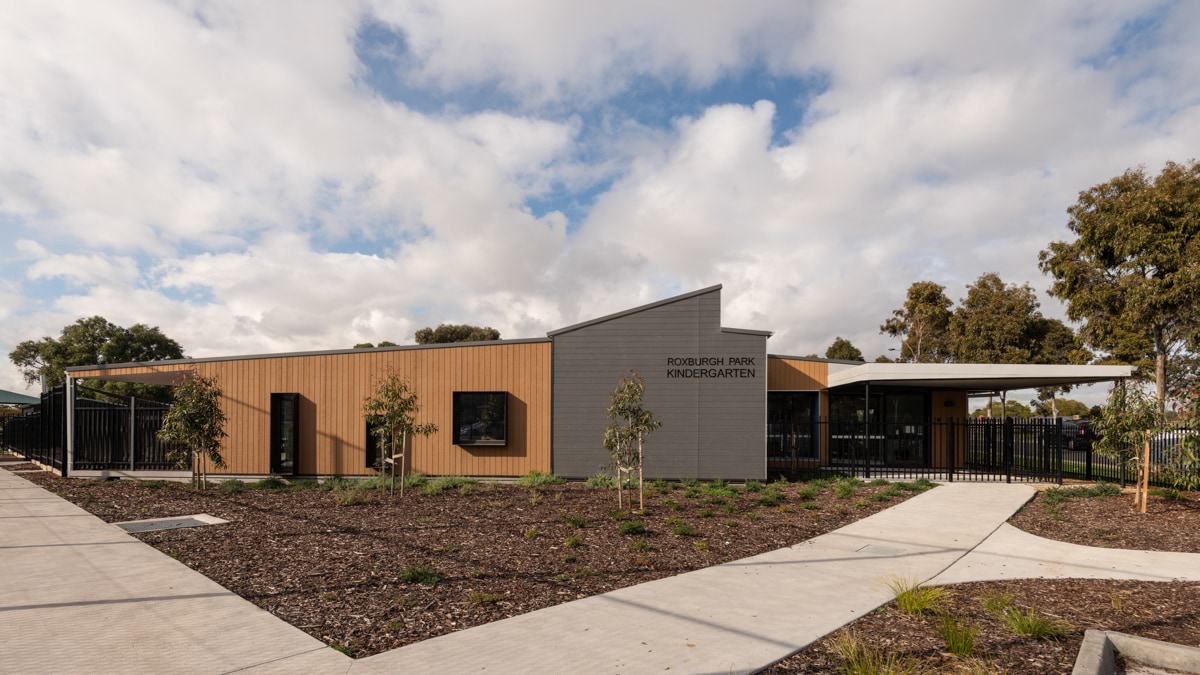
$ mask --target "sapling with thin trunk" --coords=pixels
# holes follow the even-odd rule
[[[173,390],[174,403],[164,416],[163,424],[157,434],[158,438],[168,446],[167,458],[178,467],[191,466],[193,485],[206,490],[208,465],[210,461],[217,469],[226,466],[221,451],[221,442],[227,435],[224,429],[226,417],[220,405],[222,391],[217,384],[215,378],[202,376],[194,371]]]
[[[428,436],[438,431],[435,423],[416,423],[416,417],[420,409],[417,395],[411,388],[408,381],[391,371],[377,382],[371,394],[364,399],[363,410],[370,429],[376,436],[382,459],[386,458],[380,468],[384,469],[390,463],[390,491],[394,494],[397,469],[400,473],[400,491],[403,498],[406,475],[406,441],[416,436]]]
[[[632,371],[628,377],[623,377],[610,396],[610,403],[606,412],[610,422],[605,430],[604,441],[605,448],[609,450],[617,476],[618,500],[619,509],[624,507],[624,491],[636,470],[638,485],[639,509],[644,509],[644,474],[645,440],[648,435],[661,426],[661,422],[644,406],[645,381],[639,373]],[[632,505],[632,495],[628,500]]]

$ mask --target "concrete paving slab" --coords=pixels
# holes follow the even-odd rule
[[[695,673],[750,673],[786,657],[842,625],[872,611],[892,597],[884,582],[892,574],[925,581],[939,574],[991,534],[1035,493],[1024,485],[947,484],[841,529],[792,547],[568,603],[432,639],[357,661],[381,672],[528,673],[532,672]]]
[[[349,668],[353,661],[176,561],[54,495],[9,472],[0,470],[0,565],[0,633],[21,638],[5,641],[0,670],[17,673],[226,673],[259,666],[286,658],[322,652],[332,657],[308,656],[311,664],[322,658],[330,666],[317,672],[338,672],[334,660]]]
[[[1157,581],[1200,581],[1200,554],[1191,553],[1143,551],[1082,546],[1035,536],[1005,522],[994,534],[955,564],[934,579],[933,583],[943,585],[966,582],[1034,578],[1073,578]]]

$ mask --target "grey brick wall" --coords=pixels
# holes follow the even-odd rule
[[[608,397],[621,377],[636,369],[646,380],[646,404],[664,425],[650,436],[646,447],[646,475],[655,478],[686,478],[765,479],[765,433],[767,372],[766,336],[720,332],[720,289],[708,292],[554,336],[552,469],[561,476],[579,478],[592,475],[609,461],[602,443]],[[668,358],[713,357],[724,359],[723,368],[753,369],[753,376],[715,379],[668,377]],[[729,365],[730,358],[753,359],[753,365]]]

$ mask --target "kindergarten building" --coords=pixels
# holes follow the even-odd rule
[[[914,470],[967,466],[967,396],[1056,384],[1101,382],[1130,376],[1126,366],[927,364],[858,363],[769,353],[770,331],[721,325],[721,287],[717,285],[570,326],[533,339],[222,357],[68,368],[69,403],[89,379],[174,385],[194,372],[215,378],[223,392],[228,434],[223,449],[226,475],[344,476],[372,474],[379,459],[361,407],[379,377],[393,371],[408,380],[421,401],[418,421],[435,423],[437,432],[410,440],[409,469],[432,475],[515,477],[537,470],[577,479],[595,474],[610,462],[602,443],[609,395],[622,377],[635,370],[646,379],[646,404],[663,425],[647,439],[646,476],[668,478],[764,479],[775,470],[828,467],[904,467]],[[67,463],[75,475],[147,475],[136,457],[139,445],[130,439],[128,455],[115,440],[109,461],[84,461],[73,434],[67,434]]]

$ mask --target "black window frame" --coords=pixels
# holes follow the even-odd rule
[[[270,398],[270,472],[275,475],[297,475],[300,451],[299,444],[300,422],[300,393],[271,393]],[[282,459],[279,452],[282,441],[282,405],[276,404],[285,400],[290,400],[292,407],[292,452],[290,470],[284,468]]]
[[[507,447],[508,433],[509,392],[505,391],[453,391],[452,396],[452,436],[454,445],[462,447]],[[462,411],[459,401],[460,395],[481,395],[502,396],[503,404],[502,426],[503,432],[503,439],[463,439],[461,435],[462,417]]]

